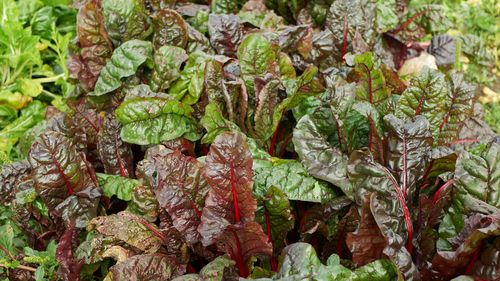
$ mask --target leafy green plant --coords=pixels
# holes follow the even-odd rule
[[[46,107],[47,100],[32,101],[20,114],[32,123],[5,122],[7,129],[20,141],[9,145],[20,154],[0,167],[1,225],[7,235],[0,240],[1,277],[16,280],[234,280],[450,280],[454,278],[499,279],[498,261],[500,229],[499,173],[500,153],[499,137],[486,124],[473,87],[455,60],[457,46],[468,52],[461,40],[444,34],[451,26],[441,5],[404,6],[404,1],[222,1],[174,4],[167,1],[115,0],[91,0],[72,3],[78,8],[76,38],[72,43],[59,31],[56,16],[44,8],[32,9],[33,13],[46,13],[56,24],[46,25],[34,20],[31,27],[54,52],[53,63],[61,67],[60,78],[71,91],[61,96],[67,98],[64,107]],[[423,68],[415,74],[400,79],[396,71],[408,60],[425,50],[416,42],[433,38],[427,51],[435,57],[440,69]],[[14,120],[18,111],[0,107],[2,116]],[[70,56],[67,70],[62,64],[66,55]],[[69,43],[68,52],[60,48]]]

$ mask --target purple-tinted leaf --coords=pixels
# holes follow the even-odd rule
[[[468,274],[470,270],[469,265],[477,259],[477,255],[484,245],[483,240],[491,236],[496,236],[500,235],[500,214],[488,215],[476,214],[468,218],[465,223],[464,227],[460,233],[455,237],[448,239],[454,251],[439,251],[433,258],[431,266],[423,271],[423,277],[427,280],[436,280],[449,279],[463,273]]]
[[[152,41],[153,41],[154,50],[158,50],[160,47],[169,45],[178,47],[182,48],[186,47],[188,39],[188,35],[187,24],[182,17],[176,11],[167,9],[162,9],[156,13],[153,19],[153,26],[154,32]]]
[[[278,35],[277,42],[283,52],[292,53],[290,52],[296,51],[300,53],[303,57],[307,58],[308,55],[312,48],[313,29],[311,25],[299,25],[289,27],[284,30]]]
[[[100,159],[104,165],[104,169],[107,174],[120,175],[123,177],[131,177],[133,174],[133,156],[131,147],[121,139],[120,132],[122,125],[112,114],[108,114],[99,133],[98,142],[98,147]]]
[[[151,30],[148,31],[151,19],[146,14],[146,10],[141,0],[100,0],[102,4],[102,11],[105,22],[105,26],[110,38],[117,47],[124,42],[133,39],[144,39],[150,34]]]
[[[210,245],[219,237],[227,226],[236,223],[245,223],[253,221],[255,217],[255,212],[257,205],[256,201],[253,197],[252,187],[253,183],[252,156],[247,144],[241,133],[227,132],[216,137],[205,160],[204,175],[211,188],[205,201],[205,205],[202,212],[201,223],[198,228],[204,245]]]
[[[83,227],[88,220],[97,214],[98,199],[101,194],[101,190],[98,186],[92,167],[86,162],[84,156],[78,153],[73,146],[68,138],[59,133],[53,132],[46,132],[40,136],[40,139],[34,142],[31,149],[28,154],[28,159],[31,165],[34,184],[38,194],[42,197],[49,210],[54,210],[56,214],[62,215],[76,219],[76,227]]]
[[[431,41],[429,46],[427,47],[426,52],[432,55],[436,58],[436,63],[438,66],[445,65],[453,64],[455,60],[455,52],[456,40],[453,36],[446,34],[434,36]]]
[[[156,252],[161,246],[165,238],[154,224],[147,222],[141,218],[127,211],[122,211],[120,213],[108,216],[101,216],[95,218],[87,224],[87,232],[95,229],[102,234],[111,236],[115,239],[120,240],[145,252],[150,253]]]
[[[246,277],[249,273],[248,267],[250,258],[257,255],[272,255],[272,245],[268,241],[268,237],[262,230],[261,226],[255,222],[249,222],[243,225],[229,225],[217,241],[217,247],[231,256],[232,259],[236,261],[240,276]]]
[[[399,70],[407,59],[408,55],[408,50],[406,44],[403,43],[400,39],[400,38],[391,33],[384,33],[383,38],[388,50],[392,55],[392,60],[394,64],[394,69]]]
[[[385,237],[381,233],[370,209],[370,196],[366,194],[362,204],[361,221],[355,232],[347,233],[346,239],[346,243],[353,255],[352,259],[355,265],[358,267],[362,266],[376,260],[384,258],[383,251],[387,244]]]
[[[112,45],[104,26],[104,21],[99,0],[91,0],[84,5],[79,11],[77,17],[77,33],[79,41],[79,45],[82,53],[74,55],[68,64],[68,69],[73,76],[85,84],[88,88],[93,89],[101,70],[106,64],[113,50]]]
[[[433,141],[429,128],[429,124],[425,118],[421,116],[416,116],[409,122],[405,122],[391,114],[384,118],[387,131],[385,140],[385,150],[384,161],[386,165],[396,177],[402,189],[402,192],[406,202],[412,202],[417,190],[417,183],[423,176],[424,170],[427,164],[426,157],[431,148]]]
[[[162,254],[145,254],[141,255],[137,255],[127,259],[124,261],[117,264],[110,268],[110,275],[108,275],[112,281],[133,280],[170,280],[175,277],[182,275],[186,269],[186,265],[181,264],[172,257]]]
[[[84,259],[74,259],[73,254],[72,241],[75,228],[71,227],[62,235],[58,242],[59,243],[56,250],[56,260],[60,263],[56,274],[64,281],[80,281],[80,272],[83,265]]]
[[[25,160],[21,160],[8,165],[4,165],[0,166],[0,182],[2,183],[0,186],[0,205],[6,205],[12,201],[15,197],[15,186],[21,182],[25,176],[29,175],[31,168],[29,162]]]
[[[154,190],[159,203],[160,207],[167,210],[173,221],[174,227],[186,237],[186,241],[193,244],[199,241],[201,237],[197,230],[201,221],[202,211],[205,204],[205,198],[210,189],[210,187],[203,176],[203,164],[199,163],[195,158],[184,156],[180,151],[176,151],[163,157],[153,156],[155,167],[158,173],[157,186]]]
[[[209,17],[208,26],[210,37],[210,42],[212,46],[216,49],[218,54],[227,56],[231,57],[235,57],[238,48],[243,38],[243,25],[240,21],[238,17],[234,15],[214,14],[210,14]]]

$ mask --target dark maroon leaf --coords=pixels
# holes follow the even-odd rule
[[[347,233],[346,239],[346,243],[353,255],[352,259],[357,268],[379,259],[384,259],[383,251],[387,244],[385,237],[381,233],[370,209],[370,196],[366,195],[362,204],[361,222],[355,232]]]
[[[0,182],[2,183],[0,186],[0,205],[6,205],[12,201],[15,197],[15,186],[22,181],[25,176],[29,175],[31,168],[28,161],[24,160],[21,160],[8,165],[4,165],[0,166]]]
[[[238,47],[242,40],[244,34],[243,29],[243,25],[238,17],[234,15],[214,14],[210,14],[208,22],[208,28],[210,36],[210,41],[211,45],[215,48],[218,54],[225,55],[231,57],[236,57],[236,54]]]
[[[205,204],[205,199],[210,189],[210,187],[203,176],[203,164],[199,163],[195,158],[184,156],[180,151],[176,151],[163,157],[153,156],[154,161],[158,176],[157,181],[157,186],[154,190],[159,203],[160,207],[166,209],[171,217],[175,228],[185,236],[187,241],[193,244],[199,241],[201,237],[197,230],[201,221],[202,211]]]
[[[261,226],[255,222],[249,222],[244,225],[229,225],[221,236],[217,241],[217,247],[231,256],[232,259],[236,261],[240,276],[245,277],[249,276],[248,263],[250,258],[256,255],[272,255],[272,246],[268,239],[267,235],[263,233]]]
[[[59,263],[57,274],[63,281],[80,281],[80,272],[83,265],[84,261],[83,259],[75,259],[73,255],[72,241],[75,228],[74,226],[66,230],[66,231],[58,241],[58,245],[56,251],[56,259]]]
[[[69,139],[59,133],[49,131],[41,135],[39,139],[34,142],[31,149],[28,154],[28,159],[30,163],[35,187],[37,192],[42,198],[49,209],[55,211],[56,215],[76,218],[76,227],[84,227],[86,222],[97,214],[98,199],[101,195],[101,190],[98,186],[92,167],[85,160],[84,156],[76,151]]]
[[[395,69],[398,70],[404,63],[407,60],[408,54],[407,46],[400,39],[400,38],[395,35],[391,33],[384,33],[383,36],[387,48],[392,55],[394,57],[392,58],[394,65]]]
[[[241,133],[236,133],[226,132],[216,137],[205,160],[204,174],[207,182],[212,187],[208,193],[202,213],[201,223],[198,229],[202,237],[202,241],[204,245],[209,245],[214,243],[216,239],[220,236],[227,226],[236,223],[245,223],[253,221],[255,217],[255,212],[257,205],[256,201],[253,197],[252,187],[253,183],[252,156],[247,144]]]
[[[446,34],[434,36],[431,41],[430,45],[427,47],[426,52],[432,55],[436,58],[436,63],[438,66],[445,65],[453,64],[455,60],[455,54],[456,40],[453,36]]]
[[[133,174],[133,154],[130,145],[126,143],[121,139],[120,132],[122,125],[112,114],[108,114],[99,133],[98,140],[98,147],[100,159],[104,166],[105,171],[107,174],[120,175],[124,177],[131,177]]]
[[[104,21],[99,0],[91,0],[84,5],[79,11],[77,17],[77,33],[79,41],[79,46],[81,49],[81,53],[73,55],[68,64],[68,69],[73,76],[78,79],[89,88],[93,89],[101,70],[106,64],[112,53],[112,45],[104,26]]]

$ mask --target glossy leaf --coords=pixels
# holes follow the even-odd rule
[[[25,176],[29,175],[31,168],[30,164],[25,160],[21,160],[8,165],[4,165],[0,166],[0,181],[2,184],[0,187],[0,194],[1,198],[0,203],[2,206],[8,204],[14,199],[16,195],[14,190],[16,185],[22,181]]]
[[[75,228],[73,227],[69,229],[62,235],[56,250],[56,259],[59,263],[59,265],[57,273],[60,278],[65,281],[80,281],[80,273],[83,263],[83,259],[76,259],[73,257],[72,238]]]
[[[446,34],[442,34],[444,35],[439,35],[432,38],[431,43],[425,51],[432,55],[436,58],[436,63],[438,66],[445,65],[453,64],[455,60],[455,54],[456,40],[453,36]]]
[[[202,211],[205,204],[205,198],[211,188],[203,176],[203,165],[191,157],[185,156],[178,150],[163,157],[153,157],[158,175],[157,182],[157,186],[154,190],[159,203],[160,207],[166,209],[172,219],[174,227],[186,237],[186,241],[193,244],[199,241],[201,237],[197,230],[201,220]]]
[[[151,187],[143,183],[137,185],[133,188],[130,202],[128,202],[126,210],[134,214],[143,218],[147,221],[152,223],[156,221],[159,215],[159,204]]]
[[[234,15],[214,14],[210,14],[208,22],[208,29],[210,36],[210,42],[212,46],[216,49],[218,54],[227,56],[231,57],[235,57],[239,46],[243,38],[243,25],[240,21],[238,17]]]
[[[205,108],[205,114],[202,118],[200,122],[207,131],[207,132],[203,137],[201,141],[203,143],[209,143],[213,142],[218,135],[224,132],[229,131],[239,131],[239,127],[235,124],[231,122],[224,118],[222,113],[219,107],[214,103],[209,103]]]
[[[139,181],[135,179],[126,178],[119,175],[111,175],[99,173],[96,173],[97,178],[99,185],[102,189],[104,195],[110,197],[114,195],[119,199],[127,201],[131,200],[134,187],[138,185]]]
[[[163,91],[169,88],[170,84],[181,76],[180,69],[182,63],[188,59],[186,52],[182,49],[178,47],[170,46],[163,46],[156,51],[154,55],[154,68],[152,74],[150,85],[151,85],[151,89],[155,92]]]
[[[137,248],[147,253],[155,253],[162,245],[164,237],[156,226],[127,211],[123,211],[113,215],[96,217],[87,224],[87,232],[95,229],[100,233],[105,235],[112,236],[114,239],[123,241],[128,244]]]
[[[395,114],[397,118],[405,119],[409,119],[415,116],[420,115],[424,116],[430,123],[432,133],[435,138],[438,136],[440,127],[445,117],[444,111],[443,111],[447,97],[447,86],[443,76],[440,72],[431,70],[428,68],[424,68],[411,82],[411,83],[403,93],[398,102]]]
[[[68,139],[63,135],[59,133],[49,131],[41,135],[39,140],[34,142],[31,149],[28,154],[28,159],[31,166],[34,183],[37,192],[42,198],[49,209],[59,216],[76,219],[76,227],[83,227],[85,223],[97,214],[98,199],[101,194],[101,190],[98,186],[94,178],[92,169],[85,160],[75,149]]]
[[[480,154],[476,155],[466,151],[461,153],[457,160],[454,179],[454,184],[456,188],[457,195],[464,200],[467,198],[476,199],[483,201],[496,208],[500,208],[500,145],[495,143],[489,143],[486,147]]]
[[[193,120],[189,116],[192,111],[191,107],[183,104],[173,99],[168,99],[159,97],[143,98],[138,97],[125,100],[115,112],[116,117],[123,125],[121,132],[121,138],[127,142],[139,144],[155,144],[177,138],[184,135],[185,138],[193,141],[198,139],[197,127]]]
[[[329,182],[341,188],[348,197],[354,198],[354,190],[347,176],[347,162],[348,158],[337,148],[328,143],[323,137],[323,129],[317,120],[306,114],[298,123],[294,130],[293,142],[296,150],[302,163],[310,174],[315,177]]]
[[[121,85],[120,79],[132,75],[137,71],[138,67],[148,60],[151,60],[152,54],[152,47],[151,42],[134,39],[126,42],[119,46],[113,53],[110,60],[102,70],[93,92],[88,94],[92,96],[100,96],[118,89]]]
[[[108,114],[101,129],[100,128],[98,139],[98,147],[100,159],[104,166],[104,169],[107,174],[120,175],[123,177],[131,177],[133,173],[133,157],[132,150],[129,144],[125,143],[120,136],[120,131],[122,127],[121,123],[116,119],[114,115]]]
[[[256,220],[261,226],[267,235],[268,241],[272,243],[274,251],[277,252],[281,250],[285,245],[284,238],[291,229],[293,229],[295,222],[291,213],[290,203],[285,193],[275,186],[270,186],[265,194],[258,196],[257,201]]]
[[[154,30],[153,39],[152,39],[155,50],[157,50],[161,47],[170,45],[182,48],[186,47],[188,39],[188,35],[187,24],[182,17],[176,11],[167,9],[162,9],[156,13],[153,19],[153,28]]]
[[[237,278],[237,275],[234,269],[235,261],[231,260],[228,256],[224,255],[216,258],[205,266],[200,270],[199,274],[189,274],[178,277],[171,281],[199,281],[203,280],[210,281],[221,281],[227,278]]]
[[[236,264],[240,271],[240,276],[249,276],[248,267],[249,261],[253,256],[260,255],[272,255],[272,245],[267,240],[267,236],[263,232],[261,226],[255,222],[249,222],[243,225],[229,225],[217,241],[217,247],[228,254],[232,259],[236,261]]]
[[[74,55],[68,64],[68,69],[73,76],[81,81],[92,90],[101,72],[101,71],[108,61],[113,51],[113,47],[106,31],[100,1],[96,0],[90,0],[79,11],[77,17],[77,33],[82,54]]]
[[[253,221],[255,217],[255,212],[257,205],[256,201],[253,197],[252,187],[253,183],[252,156],[247,144],[241,133],[227,132],[216,137],[205,160],[204,175],[208,184],[212,187],[209,192],[205,200],[205,205],[202,212],[201,223],[198,228],[204,245],[210,245],[219,237],[228,225],[239,223],[245,223]]]
[[[133,39],[143,39],[147,36],[148,32],[144,32],[149,28],[149,19],[146,14],[146,11],[142,2],[138,0],[128,0],[124,1],[118,0],[101,0],[103,18],[105,19],[105,27],[111,40],[112,40],[115,46],[118,46],[124,42]]]
[[[284,193],[291,200],[296,200],[310,202],[321,202],[326,201],[335,197],[334,192],[328,188],[326,184],[318,181],[309,175],[309,174],[301,163],[295,160],[284,160],[272,166],[266,167],[259,167],[254,169],[254,192],[260,196],[266,196],[272,186],[276,187]]]
[[[239,63],[241,74],[246,86],[251,94],[250,97],[254,96],[254,81],[255,77],[259,77],[264,78],[266,73],[273,72],[274,64],[276,57],[269,41],[264,36],[252,34],[246,37],[242,42],[238,48],[237,55]],[[250,98],[249,101],[254,99]]]

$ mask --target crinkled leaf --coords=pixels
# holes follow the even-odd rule
[[[116,47],[125,42],[132,39],[144,39],[149,34],[145,30],[149,29],[149,19],[146,14],[146,10],[141,0],[101,0],[103,19],[104,17],[106,30],[110,38]]]
[[[73,227],[65,231],[59,240],[55,255],[56,259],[59,263],[59,266],[57,272],[58,276],[64,281],[80,281],[80,273],[84,260],[82,259],[76,259],[73,257],[72,238],[75,228]]]
[[[255,217],[255,212],[257,205],[256,201],[253,197],[252,187],[253,183],[252,156],[247,144],[241,133],[233,132],[226,132],[216,137],[205,160],[204,175],[208,184],[212,187],[209,192],[205,200],[205,205],[202,212],[201,223],[197,229],[201,233],[203,245],[209,245],[214,243],[228,225],[241,222],[245,223],[253,221]]]
[[[104,169],[107,174],[120,175],[124,177],[131,177],[133,173],[133,166],[134,164],[132,150],[129,144],[125,143],[120,136],[120,131],[122,127],[121,123],[112,114],[108,114],[102,127],[99,132],[97,148],[98,147],[100,159],[104,166]]]
[[[457,196],[463,200],[470,197],[483,201],[496,208],[500,208],[500,145],[492,142],[478,155],[473,154],[464,150],[457,159],[454,180],[454,184]]]
[[[98,173],[96,173],[97,178],[99,185],[102,189],[104,195],[110,197],[114,195],[121,200],[130,201],[132,197],[132,192],[135,186],[139,184],[138,180],[120,176],[121,175],[113,175]]]
[[[111,275],[110,280],[114,281],[129,280],[168,280],[181,275],[185,272],[186,265],[181,264],[172,257],[167,255],[158,253],[159,254],[147,254],[137,255],[129,258],[124,261],[117,264],[110,268],[110,273]]]
[[[347,177],[347,169],[346,171],[348,157],[342,153],[339,149],[333,146],[323,137],[325,128],[321,122],[312,116],[306,115],[300,119],[295,128],[292,139],[296,150],[302,163],[311,175],[320,179],[325,180],[341,188],[350,199],[354,198],[354,192],[353,187]],[[331,126],[329,130],[334,130]]]
[[[431,39],[431,44],[427,47],[426,52],[432,55],[436,58],[436,62],[437,66],[453,64],[455,60],[455,54],[456,40],[453,36],[446,34],[435,36]]]
[[[150,222],[154,222],[157,220],[159,213],[159,205],[154,193],[151,187],[143,183],[136,185],[133,189],[132,194],[130,202],[128,202],[126,210],[138,216],[143,217],[146,221]]]
[[[276,187],[284,193],[291,200],[296,200],[310,202],[318,202],[326,201],[335,197],[335,195],[332,190],[330,190],[326,184],[318,181],[309,174],[301,163],[295,160],[288,160],[279,162],[272,166],[266,167],[259,167],[254,169],[254,178],[255,183],[253,188],[255,193],[260,196],[266,196],[272,186]]]
[[[217,247],[228,254],[232,259],[236,261],[237,266],[240,270],[240,276],[248,276],[249,273],[248,268],[249,261],[253,256],[260,255],[272,255],[272,246],[267,237],[262,230],[261,226],[256,222],[251,221],[243,225],[239,224],[235,225],[229,225],[217,241]]]
[[[210,42],[212,46],[216,49],[218,54],[233,57],[235,57],[239,46],[243,38],[243,25],[240,21],[238,17],[234,15],[214,14],[210,14],[208,22],[208,29],[210,36]]]
[[[92,219],[87,225],[87,232],[95,229],[102,234],[111,236],[115,239],[123,241],[130,245],[135,247],[147,253],[155,253],[162,245],[164,237],[155,225],[145,221],[141,218],[127,211],[123,211],[119,213],[107,216],[102,216]]]
[[[412,202],[417,190],[417,183],[423,176],[427,162],[426,157],[430,151],[433,141],[429,128],[429,123],[423,116],[415,116],[411,121],[407,122],[397,118],[391,114],[384,118],[386,130],[384,163],[396,177],[397,181],[401,186],[402,192],[407,202]]]
[[[152,39],[155,50],[158,50],[160,47],[169,45],[178,47],[185,48],[188,40],[188,35],[187,24],[182,17],[176,11],[168,9],[162,9],[156,13],[153,19],[153,28],[154,30],[153,39]]]
[[[153,157],[158,175],[157,176],[157,186],[154,190],[159,203],[160,207],[166,209],[172,219],[174,227],[186,236],[186,241],[193,244],[199,241],[201,237],[197,230],[201,220],[202,211],[205,204],[205,199],[210,189],[203,175],[203,165],[194,158],[185,156],[178,150],[163,157]]]
[[[235,261],[231,260],[228,256],[224,255],[216,258],[201,269],[199,274],[189,274],[178,277],[171,281],[219,281],[225,280],[231,278],[237,278],[237,275],[234,269]]]
[[[180,69],[182,63],[188,59],[188,57],[183,49],[173,46],[163,46],[156,51],[154,55],[154,68],[152,73],[150,85],[151,85],[151,89],[155,92],[163,91],[169,88],[170,84],[181,76]]]
[[[218,135],[226,131],[240,131],[240,129],[235,123],[231,122],[224,118],[222,113],[219,107],[214,103],[209,103],[205,108],[205,114],[202,118],[200,122],[207,131],[207,132],[203,137],[201,141],[203,143],[212,143]]]
[[[237,55],[241,72],[241,76],[251,95],[249,101],[252,101],[254,96],[254,78],[259,77],[264,78],[266,73],[271,73],[274,71],[276,58],[275,53],[272,48],[271,44],[263,35],[251,34],[243,40],[238,48]],[[250,103],[253,105],[253,102]]]
[[[455,73],[451,73],[447,80],[449,88],[444,108],[445,112],[445,116],[439,128],[439,138],[438,140],[439,144],[447,144],[458,139],[460,131],[464,125],[465,121],[472,115],[473,111],[475,92],[475,87],[465,82],[463,74]]]
[[[257,201],[256,220],[262,227],[265,231],[268,237],[268,241],[272,243],[274,251],[278,252],[285,246],[284,238],[291,229],[293,229],[295,222],[291,213],[290,203],[285,193],[275,186],[270,186],[268,189],[266,194],[258,196]]]
[[[100,96],[118,89],[122,84],[120,79],[133,75],[137,71],[138,67],[148,60],[151,60],[152,54],[152,47],[151,42],[134,39],[126,42],[119,46],[113,53],[110,60],[102,70],[93,92],[88,94],[92,96]]]
[[[426,67],[416,76],[412,80],[410,84],[403,93],[398,102],[395,114],[397,118],[405,119],[409,119],[415,116],[420,115],[426,117],[430,124],[432,133],[435,138],[438,136],[441,125],[446,115],[444,111],[445,103],[447,99],[448,88],[443,76],[440,72],[432,70]]]
[[[197,126],[193,119],[189,116],[192,111],[191,107],[176,100],[158,97],[138,97],[125,100],[115,112],[116,117],[123,125],[121,132],[122,139],[127,142],[139,144],[156,144],[161,142],[171,140],[183,136],[187,139],[193,141],[198,139]]]
[[[81,50],[81,54],[76,54],[72,56],[68,64],[68,69],[73,76],[78,79],[91,89],[93,89],[101,71],[108,61],[113,51],[113,47],[106,31],[100,1],[96,0],[90,0],[79,11],[77,15],[77,32],[79,43]]]
[[[86,221],[95,216],[97,212],[98,200],[101,194],[101,189],[98,187],[92,167],[86,162],[85,158],[75,150],[69,139],[59,133],[50,131],[41,135],[39,140],[34,142],[31,149],[28,154],[28,159],[30,163],[35,187],[38,193],[42,198],[49,209],[60,216],[64,215],[67,218],[71,218],[76,219],[76,227],[83,227]]]
[[[16,185],[22,181],[24,177],[28,175],[31,171],[31,167],[27,160],[21,160],[8,165],[0,165],[0,182],[2,183],[0,186],[0,202],[1,206],[6,205],[12,201],[15,197],[15,193],[14,189]]]

